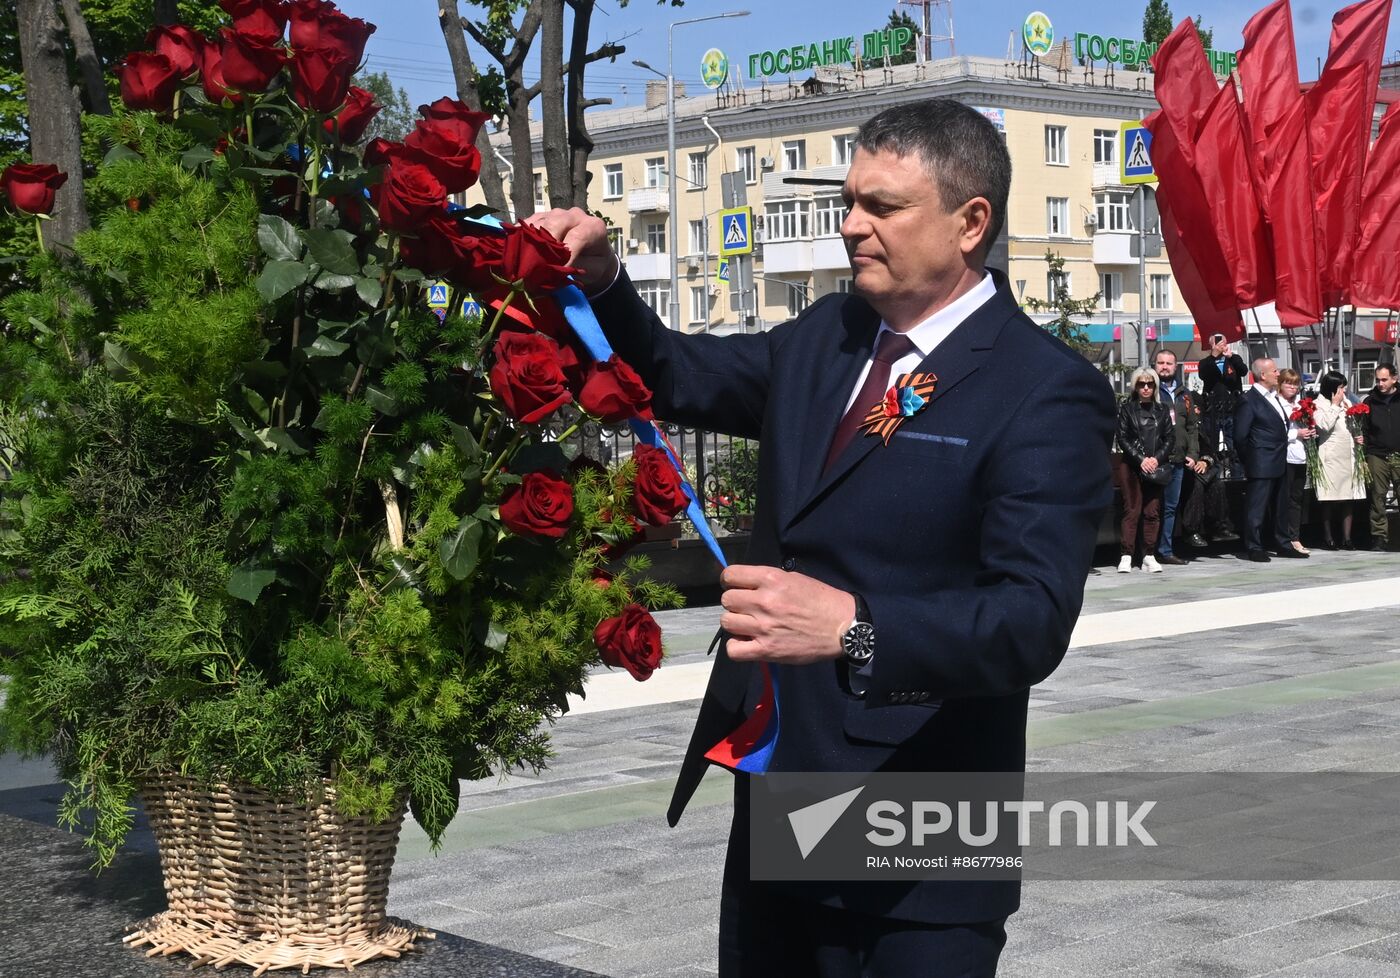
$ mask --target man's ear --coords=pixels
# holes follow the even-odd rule
[[[984,259],[990,250],[992,242],[987,236],[991,226],[992,209],[989,201],[984,197],[974,197],[962,205],[959,211],[962,222],[962,230],[960,234],[960,248],[964,255],[981,254]]]

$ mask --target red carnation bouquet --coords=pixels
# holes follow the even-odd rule
[[[1303,440],[1308,476],[1314,488],[1326,486],[1327,483],[1321,462],[1316,438]],[[1301,429],[1316,429],[1316,420],[1315,416],[1316,402],[1313,397],[1302,397],[1289,417],[1290,422],[1295,423]]]
[[[1372,476],[1365,460],[1364,441],[1364,434],[1370,414],[1370,406],[1363,402],[1347,407],[1345,421],[1348,431],[1352,438],[1354,457],[1354,474],[1360,485],[1369,485]]]

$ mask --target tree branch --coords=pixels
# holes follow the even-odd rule
[[[494,58],[504,66],[507,56],[503,48],[497,43],[489,38],[471,21],[465,17],[460,17],[460,26],[482,47]]]
[[[478,74],[463,34],[457,0],[436,0],[438,7],[438,18],[448,52],[458,98],[475,111],[482,111],[482,104],[477,85]],[[509,213],[508,201],[485,126],[479,132],[475,144],[481,154],[482,164],[479,181],[488,205],[502,214]]]

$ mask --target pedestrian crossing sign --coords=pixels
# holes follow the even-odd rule
[[[448,285],[440,280],[429,284],[427,305],[432,309],[447,309],[450,304]]]
[[[720,257],[751,254],[753,250],[752,231],[753,224],[751,208],[747,206],[721,210],[719,214]]]
[[[718,265],[717,276],[719,281],[727,283],[730,281],[730,268],[728,260],[721,260]]]
[[[1152,133],[1140,122],[1124,122],[1121,128],[1120,153],[1120,170],[1121,182],[1126,185],[1156,183],[1157,179],[1151,157]]]

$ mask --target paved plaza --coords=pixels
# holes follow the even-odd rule
[[[1084,616],[1063,666],[1032,693],[1029,738],[1031,771],[1400,771],[1400,554],[1315,553],[1312,560],[1253,565],[1228,557],[1207,558],[1159,575],[1104,573],[1089,580]],[[678,829],[668,829],[662,816],[708,668],[705,654],[719,610],[696,608],[662,614],[670,658],[650,684],[607,673],[590,683],[590,696],[554,729],[556,760],[547,772],[464,785],[462,810],[436,855],[416,827],[407,826],[391,893],[391,912],[463,940],[518,954],[515,969],[479,973],[528,974],[527,958],[615,978],[713,974],[720,867],[730,811],[728,775],[711,772]],[[1011,919],[1001,974],[1007,978],[1088,978],[1101,975],[1326,978],[1400,978],[1400,882],[1031,882],[1025,886],[1022,911]],[[46,764],[0,760],[0,826],[25,820],[37,835],[59,791]]]

